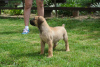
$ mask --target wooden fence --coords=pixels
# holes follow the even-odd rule
[[[57,7],[57,5],[56,4],[58,4],[56,3],[57,0],[54,0],[54,7],[46,7],[44,6],[44,10],[55,10],[56,11],[56,15],[57,15],[57,10],[79,10],[79,11],[100,11],[100,7]],[[0,13],[1,13],[1,9],[10,9],[11,10],[11,9],[24,9],[24,0],[19,0],[22,1],[23,6],[22,7],[17,7],[17,5],[19,5],[19,3],[17,3],[18,2],[18,0],[0,0]],[[6,4],[8,4],[10,1],[17,1],[13,4],[14,7],[6,6]],[[37,9],[37,7],[32,7],[32,10],[36,10]],[[94,2],[94,0],[89,0],[92,3]],[[72,0],[69,1],[72,1]],[[99,0],[96,0],[99,1]],[[78,1],[78,0],[77,0]],[[80,1],[80,0],[79,0]],[[82,0],[81,1],[82,1]],[[86,0],[87,1],[87,0]]]

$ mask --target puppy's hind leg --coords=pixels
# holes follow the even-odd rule
[[[55,49],[57,45],[57,41],[55,44],[54,42],[53,49]]]
[[[65,45],[66,51],[70,51],[69,47],[68,38],[67,34],[65,34],[64,37]]]
[[[39,54],[44,54],[45,43],[41,40],[41,53]]]

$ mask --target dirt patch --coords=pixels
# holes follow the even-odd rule
[[[85,19],[93,19],[91,18],[96,19],[100,19],[100,16],[88,15],[84,15],[86,16],[82,16],[74,17],[74,19],[82,20]]]
[[[7,18],[24,18],[24,15],[16,15],[12,16],[8,14],[1,14],[0,17]],[[32,17],[36,16],[36,14],[32,14],[31,13],[30,18],[34,18]]]
[[[89,19],[93,19],[91,18],[96,19],[100,19],[100,16],[92,15],[84,15],[84,16],[72,17],[69,18],[79,19],[77,20]],[[16,15],[12,16],[8,14],[1,14],[0,17],[7,18],[24,18],[24,15]],[[31,14],[30,17],[31,18],[35,17],[37,15],[35,14]],[[53,18],[51,17],[45,17],[48,18]],[[54,17],[54,16],[53,15],[53,17]]]

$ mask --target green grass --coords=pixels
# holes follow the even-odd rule
[[[79,20],[64,18],[59,18],[47,19],[47,21],[49,25],[54,27],[56,26],[60,26],[63,24],[67,25],[66,26],[66,29],[68,33],[69,38],[68,42],[69,41],[70,52],[65,52],[65,46],[63,41],[62,40],[58,42],[58,46],[56,48],[53,52],[53,57],[51,58],[47,58],[48,52],[48,47],[47,43],[45,49],[45,53],[44,55],[40,55],[40,40],[38,28],[34,27],[30,25],[30,33],[27,35],[22,35],[22,30],[24,27],[24,20],[22,19],[9,19],[11,18],[5,19],[1,19],[0,17],[0,67],[100,67],[100,19],[91,19]]]

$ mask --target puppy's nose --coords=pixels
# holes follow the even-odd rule
[[[34,26],[35,26],[34,22],[31,20],[30,19],[30,24]]]
[[[32,25],[32,20],[30,20],[30,24]]]

